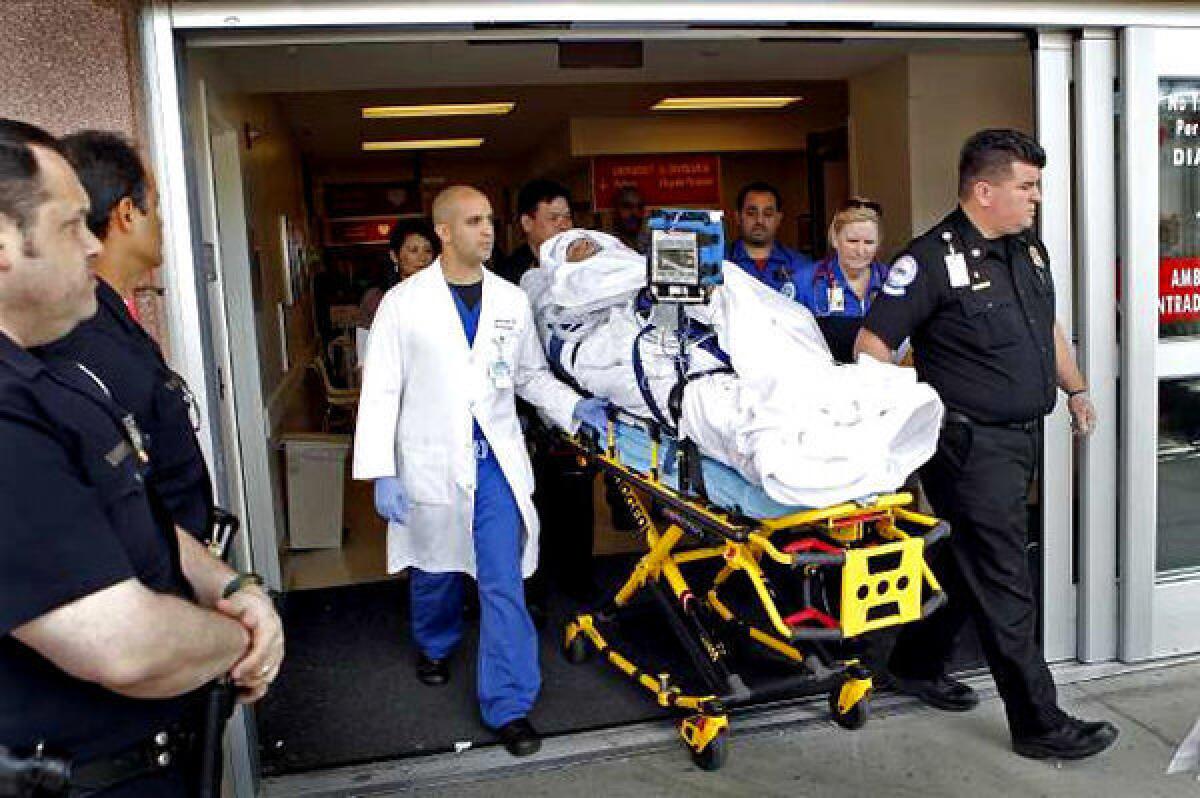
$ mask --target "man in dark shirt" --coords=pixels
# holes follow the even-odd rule
[[[282,645],[255,646],[246,618],[246,581],[185,535],[177,535],[146,487],[144,469],[148,456],[135,420],[112,400],[106,385],[85,367],[54,372],[28,350],[58,340],[96,311],[95,284],[89,268],[101,245],[85,225],[90,201],[53,137],[32,126],[0,119],[0,453],[0,606],[0,743],[16,757],[55,756],[73,761],[72,788],[91,794],[110,796],[186,796],[185,764],[195,744],[193,713],[197,689],[228,672],[249,701],[261,696],[281,665]]]
[[[957,635],[967,618],[973,619],[1007,713],[1014,751],[1027,757],[1073,759],[1094,755],[1113,744],[1118,732],[1109,722],[1084,722],[1062,712],[1038,640],[1037,607],[1025,552],[1028,488],[1038,460],[1042,418],[1054,408],[1057,386],[1066,393],[1075,431],[1083,436],[1092,430],[1097,417],[1063,332],[1055,319],[1054,288],[1046,250],[1032,230],[1040,197],[1039,181],[1046,154],[1032,138],[1013,130],[984,130],[965,143],[959,165],[959,208],[910,244],[894,265],[858,336],[855,349],[885,361],[904,338],[911,336],[918,375],[938,391],[948,410],[937,451],[920,475],[934,511],[951,523],[953,534],[934,567],[951,601],[944,610],[902,632],[889,664],[899,688],[939,708],[958,711],[972,708],[978,700],[972,688],[945,675],[945,669]]]
[[[526,242],[496,264],[493,272],[514,284],[519,284],[521,278],[526,271],[537,266],[539,249],[542,243],[561,232],[571,229],[573,222],[570,193],[566,187],[554,181],[546,179],[535,179],[522,186],[517,196],[517,214]]]
[[[518,411],[531,448],[531,458],[537,478],[536,505],[544,527],[538,572],[529,580],[529,604],[535,623],[544,623],[551,581],[581,600],[589,599],[595,591],[592,579],[592,557],[594,533],[593,471],[579,464],[574,454],[558,444],[529,405],[519,400]],[[548,239],[571,228],[573,224],[570,193],[566,187],[552,180],[536,179],[525,184],[518,193],[517,214],[527,242],[498,264],[495,273],[518,285],[525,272],[538,267],[539,248]]]
[[[36,354],[56,369],[73,368],[76,361],[84,364],[107,384],[118,404],[132,412],[143,433],[150,460],[148,481],[177,524],[200,540],[208,537],[213,502],[211,481],[195,432],[199,418],[186,382],[168,366],[156,342],[130,314],[126,306],[139,284],[161,265],[162,253],[157,186],[133,147],[119,134],[86,130],[64,138],[62,147],[90,197],[89,228],[105,245],[94,263],[98,312],[64,338],[37,350]]]

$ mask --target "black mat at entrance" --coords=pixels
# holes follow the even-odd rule
[[[288,638],[288,660],[273,690],[258,709],[263,772],[271,775],[454,750],[456,746],[490,744],[496,740],[480,723],[474,694],[476,629],[469,624],[465,641],[454,657],[452,683],[444,688],[426,688],[416,680],[413,669],[414,654],[408,629],[407,584],[400,579],[368,584],[288,593],[283,611]],[[559,653],[560,629],[571,608],[565,599],[555,599],[541,637],[542,693],[531,719],[546,735],[580,731],[668,716],[649,696],[596,658],[580,666],[569,665]],[[655,650],[654,660],[642,660],[647,668],[664,668],[679,674],[683,656],[656,607],[633,609],[639,621],[626,625],[636,636],[626,640],[642,650]],[[619,558],[597,567],[602,582],[614,584],[628,573],[630,560]],[[765,663],[753,671],[740,669],[750,679],[773,670]]]
[[[465,641],[453,660],[452,684],[440,689],[426,688],[415,679],[407,615],[407,583],[397,580],[354,586],[289,593],[284,613],[288,640],[288,661],[273,690],[258,710],[263,772],[269,775],[452,750],[460,744],[492,744],[496,740],[481,724],[474,695],[476,644],[475,628],[469,625]],[[542,633],[543,691],[531,719],[543,733],[554,734],[631,722],[662,715],[656,707],[626,681],[596,662],[573,668],[558,653],[558,621],[553,617]]]
[[[268,776],[455,750],[457,746],[495,744],[495,738],[480,723],[474,692],[476,645],[476,627],[469,623],[464,641],[452,662],[452,682],[444,688],[425,688],[414,678],[414,653],[408,628],[407,583],[400,579],[360,585],[290,592],[282,610],[288,638],[288,655],[283,672],[257,712],[263,774]],[[531,719],[543,733],[552,735],[614,726],[669,715],[653,703],[650,696],[595,657],[579,667],[568,664],[559,652],[562,625],[573,605],[558,597],[541,634],[542,693]],[[625,624],[624,641],[656,656],[640,663],[652,672],[660,668],[679,674],[684,658],[658,608],[648,605],[632,609],[637,621]],[[615,558],[596,565],[600,582],[615,585],[629,572],[630,559]],[[737,670],[751,683],[781,673],[771,662],[745,661]]]

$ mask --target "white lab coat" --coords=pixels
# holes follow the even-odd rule
[[[439,261],[391,289],[380,304],[371,332],[358,413],[353,462],[353,478],[365,480],[400,475],[412,505],[408,523],[388,525],[388,571],[394,573],[413,565],[427,572],[476,572],[472,532],[476,463],[471,420],[478,421],[518,502],[526,533],[521,572],[528,577],[537,568],[538,521],[532,500],[534,477],[516,412],[514,393],[540,409],[554,423],[572,432],[578,424],[571,416],[579,396],[549,372],[526,297],[519,289],[485,270],[479,324],[474,346],[469,349],[457,308]],[[511,385],[497,387],[488,371],[499,357],[509,364],[512,375]]]

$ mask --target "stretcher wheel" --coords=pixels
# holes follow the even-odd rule
[[[723,730],[706,745],[699,749],[692,749],[690,752],[693,763],[702,770],[709,771],[719,770],[725,763],[728,757],[728,733]]]
[[[850,730],[858,730],[865,726],[869,718],[870,712],[869,694],[865,694],[843,711],[841,704],[841,698],[844,691],[850,689],[849,685],[853,680],[846,678],[838,679],[836,686],[829,694],[829,706],[832,718],[841,727]]]
[[[563,649],[563,656],[570,665],[581,665],[589,660],[591,652],[590,647],[582,634],[577,634],[564,644]]]

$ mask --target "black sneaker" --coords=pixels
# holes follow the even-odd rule
[[[1078,760],[1095,755],[1110,747],[1118,737],[1118,729],[1108,721],[1094,721],[1090,722],[1067,716],[1062,723],[1050,731],[1039,734],[1013,737],[1013,751],[1019,755],[1036,759],[1047,759]]]
[[[541,738],[539,734],[527,718],[519,718],[505,724],[495,731],[508,752],[515,757],[523,757],[537,753],[541,747]]]
[[[976,691],[968,685],[943,675],[932,679],[915,679],[898,676],[893,674],[892,679],[898,692],[916,697],[929,705],[942,710],[960,712],[971,710],[979,704],[979,697]]]
[[[416,668],[417,677],[421,683],[427,686],[444,686],[450,681],[449,658],[435,659],[428,657],[422,653],[418,653]]]

